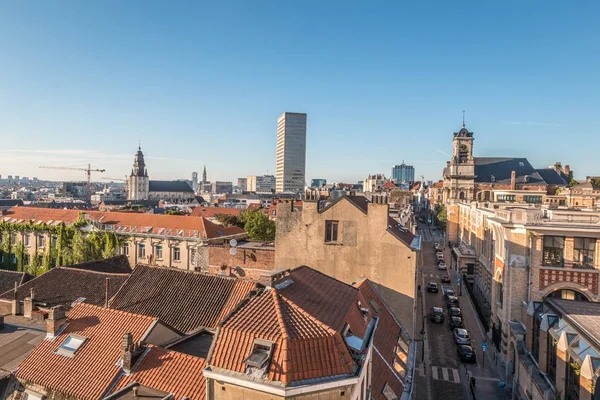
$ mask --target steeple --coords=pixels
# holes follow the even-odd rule
[[[207,183],[207,178],[206,165],[204,165],[203,173],[202,177],[202,181],[203,183]]]
[[[143,154],[141,150],[141,145],[139,145],[138,150],[134,158],[134,163],[132,172],[132,176],[137,176],[148,177],[146,168]]]

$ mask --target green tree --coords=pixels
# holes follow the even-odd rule
[[[42,265],[42,273],[48,272],[54,265],[54,261],[52,245],[47,245],[46,248],[43,258]]]
[[[26,259],[27,257],[23,243],[18,244],[20,245],[15,246],[16,248],[15,255],[17,259],[17,271],[21,272],[25,272],[25,268],[27,264],[27,260]]]
[[[59,226],[57,236],[56,262],[57,266],[63,265],[64,260],[63,259],[63,253],[66,246],[67,238],[67,234],[65,224],[61,223]]]
[[[439,204],[436,204],[436,218],[439,226],[441,227],[445,227],[447,223],[447,213],[445,205],[441,204],[437,203]]]
[[[33,276],[37,276],[42,272],[38,269],[40,269],[39,254],[37,252],[32,255],[30,260],[29,265],[25,266],[24,269],[28,273]]]
[[[105,231],[104,234],[104,250],[102,254],[103,258],[108,258],[113,257],[117,255],[118,243],[117,237],[113,232]]]
[[[260,241],[271,241],[275,239],[275,222],[271,220],[260,210],[246,210],[241,215],[241,220],[244,225],[244,230],[247,232],[250,239]]]
[[[221,225],[225,227],[236,226],[242,228],[244,227],[244,222],[242,222],[241,218],[238,217],[234,215],[225,214],[217,213],[219,214],[215,214],[215,218]]]
[[[91,247],[89,243],[83,235],[82,231],[76,230],[73,236],[72,245],[71,249],[66,248],[64,253],[65,257],[65,262],[68,266],[68,264],[77,264],[86,262],[92,259],[92,254]]]

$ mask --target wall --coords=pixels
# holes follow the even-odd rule
[[[261,273],[275,269],[275,253],[274,248],[237,248],[235,256],[230,253],[231,248],[226,246],[210,245],[208,248],[208,254],[209,272],[218,274],[221,273],[221,266],[224,265],[228,266],[227,274],[233,276],[250,279],[258,279]]]
[[[303,211],[292,211],[290,203],[282,203],[278,207],[275,259],[276,268],[294,268],[301,265],[309,266],[349,284],[367,278],[377,284],[379,293],[398,317],[406,329],[412,334],[413,330],[414,304],[417,254],[387,231],[388,213],[387,204],[377,204],[369,203],[369,212],[365,214],[348,200],[344,198],[320,214],[317,210],[317,202],[304,202]],[[325,225],[328,220],[340,221],[338,236],[342,243],[325,243]]]
[[[277,396],[270,394],[226,383],[218,382],[212,379],[206,379],[207,391],[207,400],[283,400],[284,398],[290,400],[325,400],[350,399],[351,390],[351,386],[333,389],[315,393],[304,394],[296,396],[288,397]]]

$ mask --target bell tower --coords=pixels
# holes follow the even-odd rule
[[[463,200],[468,201],[474,199],[475,179],[475,161],[473,155],[473,142],[474,140],[473,133],[466,128],[463,114],[463,124],[461,129],[453,134],[453,145],[452,160],[448,162],[444,172],[444,192],[445,200]]]
[[[134,162],[132,171],[128,181],[128,200],[147,200],[149,192],[149,180],[143,154],[141,150],[141,146],[140,145],[134,158]]]

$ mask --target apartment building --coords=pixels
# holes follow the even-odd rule
[[[247,236],[243,229],[235,227],[223,227],[201,217],[114,212],[89,211],[84,213],[74,210],[49,209],[26,207],[16,207],[0,216],[3,232],[2,240],[10,240],[13,250],[1,256],[8,257],[11,262],[17,263],[16,250],[21,244],[28,262],[23,265],[30,263],[34,257],[39,257],[38,265],[42,264],[44,255],[51,249],[58,246],[58,237],[57,230],[61,225],[78,227],[85,236],[94,232],[105,233],[114,233],[123,242],[118,252],[127,256],[131,265],[141,263],[190,270],[197,268],[207,256],[208,252],[206,245],[210,243],[221,243],[233,239],[242,239]]]

